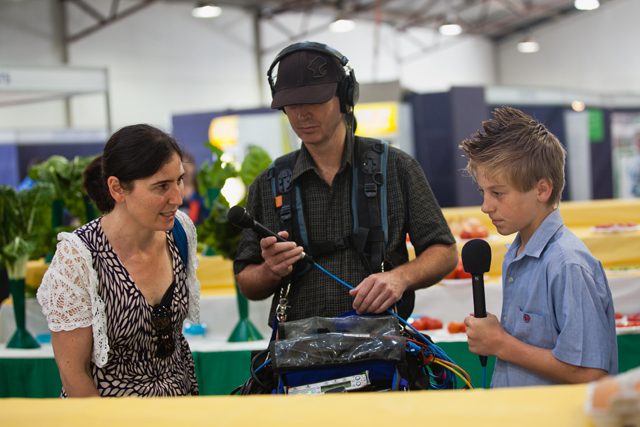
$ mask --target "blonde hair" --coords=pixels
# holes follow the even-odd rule
[[[547,205],[554,207],[559,205],[565,182],[564,171],[566,152],[557,138],[541,123],[516,108],[504,107],[493,111],[494,118],[482,123],[483,128],[459,145],[469,160],[465,171],[477,182],[477,167],[482,166],[488,179],[503,178],[516,190],[523,193],[533,189],[540,179],[547,179],[551,181],[553,189]]]

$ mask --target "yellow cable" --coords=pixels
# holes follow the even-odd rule
[[[467,372],[460,367],[448,361],[441,359],[437,359],[440,361],[446,364],[459,370],[465,376],[467,380],[471,381],[470,377]]]
[[[461,378],[466,384],[470,389],[474,389],[474,388],[466,378],[458,372],[458,371],[448,364],[442,363],[440,360],[442,359],[435,359],[434,362],[448,369],[453,372]]]

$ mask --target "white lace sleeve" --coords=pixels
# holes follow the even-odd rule
[[[47,320],[49,329],[53,332],[66,331],[92,326],[93,338],[92,360],[99,368],[106,364],[109,347],[106,332],[106,320],[104,303],[97,292],[98,284],[97,274],[93,268],[91,255],[78,236],[72,233],[60,233],[57,238],[61,241],[57,246],[55,254],[38,290],[37,299]]]
[[[188,312],[188,319],[199,324],[200,306],[200,283],[195,274],[199,264],[199,260],[197,256],[197,238],[196,229],[193,223],[187,214],[179,210],[176,213],[178,219],[183,227],[187,236],[188,246],[187,282],[190,294]]]

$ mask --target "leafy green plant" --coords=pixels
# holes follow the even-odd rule
[[[216,161],[212,162],[205,160],[198,171],[198,191],[204,198],[204,202],[207,209],[212,209],[212,203],[219,195],[219,193],[228,178],[238,177],[238,172],[233,164],[222,161],[223,151],[218,147],[208,142],[204,144],[210,149],[216,157]]]
[[[55,190],[52,184],[41,182],[35,184],[32,188],[18,193],[13,187],[4,185],[0,186],[0,253],[2,262],[6,268],[10,279],[22,279],[26,276],[27,262],[32,255],[39,257],[46,252],[51,230],[51,205],[55,196]]]
[[[28,174],[32,180],[50,183],[55,189],[55,198],[63,201],[64,207],[68,210],[71,215],[78,218],[80,225],[84,224],[94,218],[88,218],[87,209],[87,204],[90,202],[86,193],[82,188],[83,178],[83,172],[88,165],[96,156],[87,157],[77,156],[71,161],[59,155],[55,155],[50,157],[42,163],[31,168]]]
[[[250,146],[239,171],[230,163],[224,163],[221,159],[223,152],[219,148],[209,144],[213,151],[219,158],[211,165],[206,161],[198,173],[199,186],[202,186],[201,195],[208,195],[208,189],[222,189],[227,178],[240,176],[244,184],[247,188],[262,171],[269,167],[271,160],[266,151],[256,146]],[[212,249],[215,253],[232,260],[236,257],[242,230],[229,222],[227,218],[227,214],[230,207],[228,202],[224,196],[218,192],[215,198],[210,201],[210,215],[198,228],[198,239]],[[238,205],[246,206],[246,197]]]

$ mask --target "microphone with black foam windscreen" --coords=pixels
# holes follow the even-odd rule
[[[227,218],[232,224],[240,228],[251,228],[260,236],[264,238],[272,236],[276,238],[279,242],[289,242],[253,219],[252,215],[242,206],[237,205],[232,207],[231,207],[227,214]],[[314,263],[312,257],[304,252],[302,252],[300,260],[312,264]]]
[[[485,240],[479,239],[474,239],[469,241],[463,246],[461,255],[464,271],[472,275],[472,285],[474,305],[474,316],[477,318],[486,318],[486,305],[484,287],[484,274],[490,270],[491,262],[491,247]],[[487,356],[480,356],[481,365],[485,368],[487,361]]]

